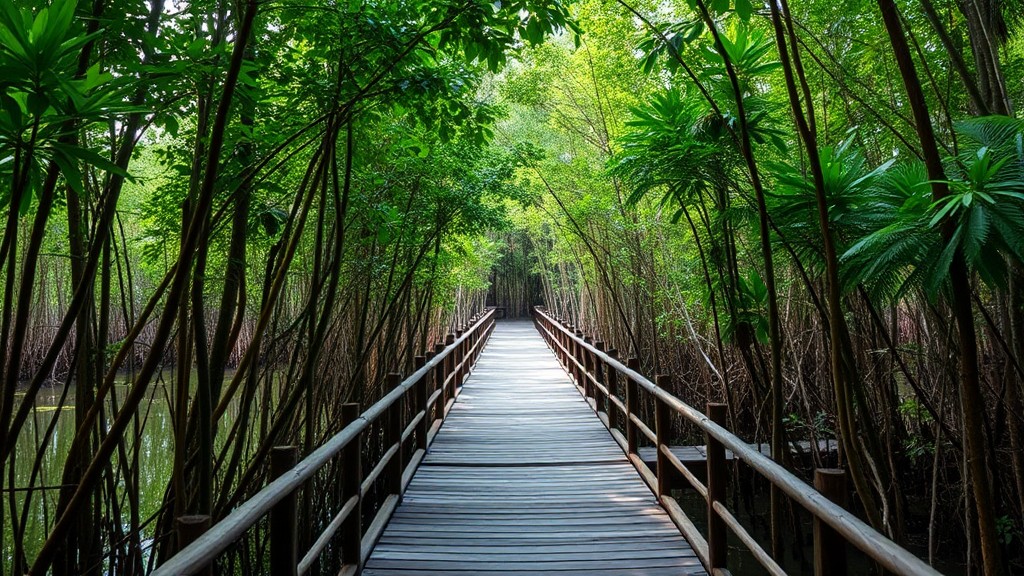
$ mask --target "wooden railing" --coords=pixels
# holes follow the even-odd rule
[[[814,488],[725,428],[726,405],[708,403],[706,415],[663,389],[664,377],[659,377],[657,385],[639,373],[636,358],[620,363],[616,353],[548,314],[542,307],[536,307],[533,315],[539,331],[679,529],[692,545],[705,568],[713,576],[727,576],[727,529],[731,531],[770,575],[788,574],[741,524],[726,502],[726,490],[729,479],[726,450],[813,515],[815,573],[820,576],[844,576],[847,568],[845,553],[847,541],[892,574],[939,576],[938,572],[914,555],[872,528],[841,506],[846,491],[843,470],[816,470]],[[672,414],[678,415],[701,430],[705,436],[707,449],[707,484],[701,482],[670,449]],[[670,477],[681,474],[707,503],[707,531],[702,535],[670,492]],[[656,449],[656,467],[652,471],[637,451],[640,435],[650,441]],[[654,429],[641,418],[641,392],[654,406]]]
[[[342,566],[339,575],[357,575],[383,531],[469,373],[493,330],[495,311],[491,309],[473,318],[467,330],[448,335],[446,343],[436,345],[433,354],[415,358],[416,371],[403,380],[397,373],[388,375],[389,393],[360,414],[358,404],[343,404],[343,427],[338,433],[296,464],[299,449],[291,446],[275,448],[271,456],[272,482],[199,536],[193,527],[204,523],[193,519],[178,524],[193,528],[180,531],[180,538],[191,542],[156,570],[155,576],[176,576],[210,572],[213,561],[262,518],[270,515],[270,546],[269,573],[275,576],[301,576],[310,570],[327,547],[333,543],[340,547]],[[309,548],[299,557],[297,530],[298,493],[312,476],[339,457],[340,471],[335,480],[341,484],[343,504]],[[363,437],[371,425],[378,421],[382,423],[383,442],[369,472],[362,473]],[[378,484],[386,493],[368,527],[362,525],[364,495]]]

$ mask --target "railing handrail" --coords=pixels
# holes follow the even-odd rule
[[[830,526],[851,544],[888,570],[900,575],[927,576],[941,576],[941,574],[922,560],[829,499],[788,470],[712,420],[706,415],[657,385],[645,377],[576,335],[539,307],[534,307],[535,314],[547,320],[549,324],[605,363],[627,377],[727,448],[752,469],[780,489],[814,516]]]
[[[212,562],[263,517],[268,515],[276,504],[303,486],[314,474],[339,455],[343,449],[408,393],[420,380],[429,374],[460,346],[490,321],[495,312],[492,308],[486,310],[474,324],[440,352],[403,380],[388,393],[364,411],[354,420],[303,459],[294,467],[271,482],[220,520],[193,542],[175,554],[153,572],[153,576],[174,576],[191,573]]]

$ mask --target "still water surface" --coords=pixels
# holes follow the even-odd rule
[[[30,484],[37,453],[48,428],[56,419],[54,431],[42,454],[40,467],[33,485],[49,488],[32,492],[25,530],[26,553],[30,562],[37,554],[54,519],[53,515],[58,497],[63,468],[75,434],[74,388],[69,389],[63,409],[60,405],[63,386],[41,388],[37,397],[33,413],[27,420],[17,440],[13,470],[15,486],[21,488]],[[174,445],[172,423],[168,400],[171,386],[153,382],[140,409],[136,425],[144,431],[137,440],[129,440],[127,444],[127,459],[138,460],[138,472],[140,517],[143,522],[159,510],[172,470]],[[13,559],[13,534],[10,522],[4,522],[3,563],[9,568]],[[125,381],[115,386],[114,393],[119,401],[127,395],[129,382]],[[118,490],[122,514],[127,519],[129,511],[122,483]],[[29,492],[18,491],[13,495],[20,514]],[[10,494],[4,493],[5,508],[10,509]],[[19,403],[25,394],[19,393],[15,403]],[[144,531],[141,535],[143,543],[149,535]],[[107,425],[112,420],[108,413]],[[120,462],[115,453],[114,462]]]

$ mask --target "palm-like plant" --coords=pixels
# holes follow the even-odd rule
[[[892,161],[869,170],[864,156],[853,146],[855,137],[851,136],[834,147],[822,147],[819,151],[831,231],[840,247],[853,238],[859,238],[872,230],[864,228],[864,211],[888,213],[888,202],[879,203],[876,192],[878,182],[886,178]],[[769,195],[774,221],[789,242],[794,254],[805,266],[821,271],[824,267],[816,205],[814,182],[806,177],[803,170],[785,161],[770,165],[778,185]]]
[[[933,202],[923,165],[913,164],[894,169],[870,189],[871,201],[858,213],[863,223],[873,226],[843,256],[849,284],[866,283],[873,294],[898,298],[909,289],[920,287],[932,300],[946,289],[951,264],[957,248],[961,249],[967,264],[986,284],[996,288],[1005,287],[1008,276],[1007,262],[1024,262],[1024,122],[1003,116],[989,116],[968,120],[957,125],[963,149],[958,157],[947,159],[950,195]],[[941,226],[950,226],[948,242],[943,242]]]
[[[661,207],[676,205],[673,221],[677,221],[682,215],[682,205],[699,194],[704,193],[717,184],[724,183],[726,156],[720,143],[708,131],[707,124],[708,110],[691,99],[684,99],[678,90],[673,89],[656,95],[649,104],[631,109],[633,119],[626,124],[630,131],[620,140],[621,152],[611,161],[610,170],[613,175],[624,179],[632,184],[633,191],[628,198],[628,203],[633,204],[656,190],[662,191]]]

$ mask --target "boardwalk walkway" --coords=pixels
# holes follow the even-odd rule
[[[646,575],[650,576],[704,574],[698,559],[565,374],[530,322],[500,321],[485,350],[365,567],[365,576],[489,575],[500,576],[552,574],[570,576]]]

